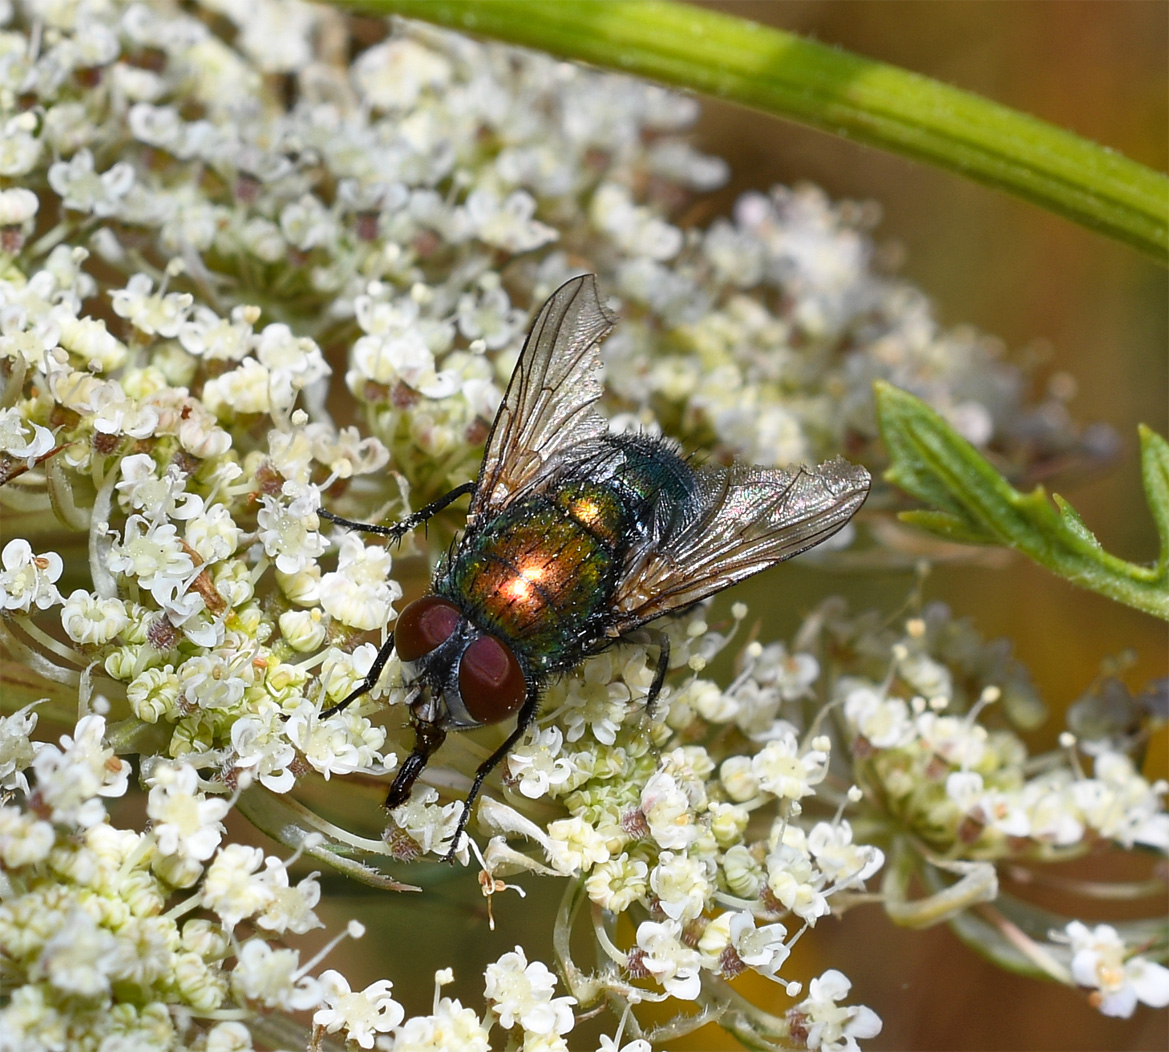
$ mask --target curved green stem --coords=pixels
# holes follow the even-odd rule
[[[1165,175],[1045,122],[923,76],[750,21],[668,0],[490,0],[333,0],[338,5],[377,14],[398,14],[517,44],[719,98],[956,171],[986,185],[1012,193],[1169,263],[1169,180]]]

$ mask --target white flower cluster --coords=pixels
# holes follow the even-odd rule
[[[0,225],[0,641],[47,684],[45,707],[0,718],[0,791],[22,797],[0,806],[0,954],[9,965],[0,1019],[28,1047],[182,1048],[247,1050],[249,1014],[312,1011],[315,1028],[369,1049],[490,1048],[494,1026],[526,1050],[566,1048],[576,1015],[604,997],[629,1008],[608,1048],[649,1052],[631,1006],[669,996],[718,1012],[720,986],[748,968],[777,981],[802,931],[854,901],[885,858],[846,811],[879,785],[933,849],[996,859],[1007,844],[1076,850],[1091,836],[1164,847],[1163,785],[1145,783],[1119,747],[1097,752],[1092,778],[1069,766],[1024,779],[1018,738],[982,729],[961,699],[961,647],[943,659],[914,637],[870,640],[862,655],[898,653],[895,677],[858,659],[829,683],[809,641],[832,618],[820,616],[794,645],[748,643],[727,688],[702,673],[730,639],[695,612],[669,626],[676,673],[656,712],[644,712],[654,669],[643,646],[602,653],[547,690],[543,718],[505,763],[503,803],[483,797],[485,890],[517,869],[579,879],[596,913],[602,971],[555,997],[553,973],[517,948],[488,968],[483,1014],[440,994],[451,975],[439,972],[433,1013],[407,1018],[387,979],[360,990],[273,940],[319,927],[316,874],[292,883],[286,862],[223,838],[234,793],[290,793],[299,776],[385,775],[402,745],[369,719],[380,693],[326,720],[320,714],[364,680],[405,591],[388,548],[322,525],[316,510],[388,517],[471,478],[534,307],[565,278],[587,267],[623,301],[626,320],[606,345],[608,398],[623,419],[768,465],[820,458],[841,448],[876,459],[870,381],[879,375],[927,397],[976,445],[991,441],[1024,462],[1077,444],[1061,404],[1025,405],[1023,379],[982,336],[941,330],[921,293],[874,270],[865,212],[809,189],[746,195],[730,220],[684,230],[682,207],[726,175],[685,141],[694,101],[621,78],[396,22],[353,42],[340,14],[296,2],[20,1],[0,4]],[[869,1008],[841,1006],[849,981],[828,970],[769,1036],[811,1048],[852,1049],[881,1025]],[[403,859],[449,851],[462,804],[420,784],[386,831],[384,851]],[[93,691],[104,680],[123,740],[151,741],[141,764],[149,831],[116,829],[103,802],[126,792],[130,765],[114,756]],[[1074,973],[1116,1008],[1115,954],[1100,933]],[[39,715],[76,713],[78,691],[86,716],[56,745],[29,741]],[[835,697],[847,730],[834,737],[803,711],[817,695]],[[339,377],[361,429],[333,423]],[[1026,685],[1009,671],[994,679],[1007,701],[1026,702]],[[400,703],[397,660],[389,661],[382,691]],[[1150,974],[1147,968],[1129,984],[1146,1002]],[[50,549],[67,530],[70,557]]]
[[[809,996],[786,1014],[792,1035],[803,1048],[819,1049],[823,1052],[858,1052],[857,1039],[875,1037],[881,1031],[881,1022],[873,1012],[864,1006],[848,1007],[837,1004],[850,992],[851,983],[840,971],[831,969],[809,983]]]
[[[633,702],[647,690],[652,674],[644,648],[617,649],[589,659],[578,672],[550,688],[549,695],[574,730],[565,736],[557,724],[537,725],[507,759],[508,778],[523,798],[559,798],[571,815],[540,827],[511,806],[488,800],[481,805],[481,822],[496,833],[482,856],[489,874],[523,870],[584,876],[587,896],[610,917],[625,914],[636,926],[627,950],[606,939],[600,946],[626,980],[619,998],[629,1005],[654,994],[628,985],[628,980],[648,980],[664,994],[683,1001],[699,999],[706,981],[731,979],[749,968],[776,981],[796,938],[871,877],[884,863],[881,849],[856,843],[848,820],[803,820],[800,801],[813,796],[826,774],[831,744],[825,736],[802,740],[795,726],[777,716],[781,704],[806,695],[820,672],[811,656],[751,645],[746,666],[721,703],[710,703],[708,724],[696,711],[719,687],[696,678],[672,696],[663,722],[649,723]],[[671,625],[674,660],[699,666],[730,638],[709,631],[700,613]],[[685,742],[701,725],[732,724],[746,709],[735,702],[750,698],[755,744],[728,754]],[[515,849],[522,840],[539,847],[543,861]],[[595,728],[595,739],[577,730],[581,722]],[[782,919],[800,926],[793,933]]]
[[[228,440],[215,426],[244,427],[258,413],[284,423],[299,392],[317,390],[329,373],[320,348],[339,341],[353,344],[346,384],[411,480],[430,482],[428,467],[451,473],[475,460],[458,452],[489,421],[531,308],[583,259],[635,310],[608,348],[610,389],[644,420],[651,399],[686,436],[713,440],[754,462],[787,465],[875,437],[870,384],[878,375],[929,398],[974,443],[1026,444],[1034,456],[1075,443],[1062,405],[1025,406],[1023,381],[989,341],[967,330],[943,331],[920,292],[874,271],[865,210],[834,206],[814,189],[746,195],[730,220],[686,232],[674,219],[689,198],[726,178],[723,162],[698,154],[681,134],[697,112],[694,102],[624,79],[416,28],[398,31],[362,50],[349,69],[318,47],[336,17],[302,4],[287,18],[270,2],[216,7],[236,31],[227,41],[177,5],[82,3],[46,10],[32,2],[16,6],[6,38],[11,89],[0,101],[6,144],[0,175],[19,182],[0,202],[0,226],[14,255],[41,210],[34,190],[55,195],[63,215],[53,243],[92,223],[91,245],[107,264],[128,270],[127,230],[141,242],[132,255],[153,265],[109,292],[122,337],[80,312],[78,296],[42,286],[38,299],[56,312],[48,326],[18,287],[3,288],[4,342],[38,369],[46,352],[69,350],[70,365],[108,374],[129,362],[136,342],[166,340],[153,381],[200,391],[183,415],[184,449],[204,458]],[[98,410],[99,432],[143,437],[156,431],[154,408],[129,408],[155,391],[137,389],[129,402],[111,381],[84,383],[72,372],[78,412]],[[29,461],[47,451],[43,422],[23,412],[4,429],[6,456]],[[293,74],[298,102],[290,108],[265,85],[260,71]],[[278,316],[263,326],[248,293],[253,287]],[[213,287],[221,311],[189,291]],[[154,56],[149,69],[130,59],[143,48]],[[661,347],[651,367],[639,352]]]
[[[1140,845],[1169,853],[1169,813],[1164,809],[1169,780],[1149,784],[1128,756],[1107,743],[1088,746],[1094,755],[1092,776],[1086,775],[1078,763],[1044,764],[1035,774],[1024,742],[1009,729],[990,730],[975,718],[980,710],[1002,699],[1002,688],[988,684],[974,705],[956,703],[952,670],[929,653],[928,633],[936,631],[945,615],[934,609],[927,619],[911,619],[904,636],[892,644],[893,671],[878,682],[859,676],[841,676],[834,685],[856,762],[855,773],[862,785],[901,814],[904,821],[937,844],[961,842],[965,858],[1052,857],[1085,851],[1099,837],[1125,848]]]
[[[6,996],[0,1008],[0,1040],[5,1049],[105,1047],[157,1052],[195,1047],[246,1050],[253,1046],[247,1028],[236,1022],[212,1022],[239,1009],[311,1009],[327,1004],[335,986],[308,974],[316,961],[302,966],[298,950],[271,947],[268,937],[302,934],[322,924],[313,911],[321,895],[316,872],[292,885],[287,862],[239,844],[221,844],[230,800],[210,795],[190,765],[154,764],[147,810],[152,825],[147,833],[117,827],[109,820],[103,800],[124,795],[130,769],[104,742],[105,718],[87,714],[58,745],[29,740],[38,715],[27,709],[0,719],[0,744],[6,788],[18,790],[21,800],[0,805],[0,866],[4,874],[0,903],[0,955],[5,960]],[[233,932],[245,921],[260,934],[242,941]],[[204,915],[183,920],[195,908]]]
[[[6,996],[0,1007],[0,1041],[5,1049],[115,1047],[144,1052],[201,1048],[246,1052],[253,1047],[248,1028],[238,1022],[213,1022],[240,1011],[314,1011],[313,1024],[367,1049],[408,1050],[463,1047],[487,1049],[493,1024],[520,1033],[526,1047],[565,1050],[563,1035],[574,1027],[573,997],[553,997],[556,978],[541,962],[529,962],[519,947],[487,968],[484,1018],[437,995],[434,1014],[407,1019],[387,979],[355,992],[337,970],[309,974],[322,955],[302,964],[299,951],[271,942],[323,926],[315,912],[321,894],[316,872],[293,884],[288,871],[300,852],[283,861],[254,847],[222,841],[230,800],[209,795],[191,765],[157,762],[149,779],[148,833],[119,828],[108,820],[103,800],[124,795],[130,768],[104,744],[105,719],[89,714],[57,745],[30,740],[38,715],[26,708],[0,720],[0,758],[5,788],[20,792],[22,801],[0,805],[0,865],[5,873],[0,901],[0,952],[6,963]],[[236,934],[243,925],[255,933],[247,938]],[[353,922],[348,934],[360,936],[362,927]]]
[[[328,1007],[315,1013],[313,1022],[328,1034],[344,1028],[350,1041],[386,1052],[440,1052],[445,1049],[487,1052],[492,1048],[491,1030],[497,1023],[516,1046],[537,1052],[567,1052],[563,1035],[572,1029],[575,1021],[571,1008],[574,998],[551,996],[558,979],[541,962],[529,962],[519,946],[488,966],[485,973],[487,1011],[481,1016],[457,1000],[442,995],[442,988],[453,982],[453,971],[445,968],[436,974],[433,1010],[428,1014],[405,1018],[403,1009],[389,996],[390,983],[376,983],[360,993],[351,993],[344,978],[334,971],[326,971],[322,977]]]
[[[1113,926],[1103,924],[1090,928],[1081,922],[1072,921],[1062,933],[1053,933],[1053,938],[1067,945],[1071,955],[1071,971],[1075,982],[1091,991],[1090,1000],[1105,1016],[1131,1017],[1138,1002],[1157,1008],[1169,1006],[1169,969],[1144,957],[1128,946]]]
[[[1032,720],[1036,703],[1024,670],[998,644],[986,644],[940,605],[909,621],[900,636],[862,617],[850,622],[832,601],[809,618],[794,650],[750,642],[738,656],[739,673],[725,690],[696,674],[670,696],[668,709],[655,724],[629,707],[649,681],[642,648],[605,652],[548,690],[556,720],[535,727],[506,761],[514,806],[484,801],[480,819],[495,835],[483,855],[492,876],[522,870],[585,875],[586,894],[608,916],[624,915],[634,922],[632,942],[623,948],[614,935],[599,944],[622,975],[649,982],[680,1001],[697,998],[714,977],[731,978],[748,968],[777,979],[792,950],[791,920],[805,928],[840,906],[882,865],[883,851],[874,843],[857,843],[845,807],[867,828],[894,820],[943,858],[1037,863],[1086,853],[1105,837],[1121,848],[1169,849],[1165,782],[1148,783],[1117,744],[1084,742],[1095,769],[1088,777],[1076,757],[1059,752],[1037,764],[1014,731],[989,728],[978,718],[992,706]],[[1105,1013],[1128,1014],[1138,1000],[1160,1005],[1164,975],[1160,966],[1102,935],[1093,943],[1092,974],[1082,953],[1065,979],[1100,991],[1093,1001]],[[836,1007],[848,980],[833,971],[786,1017],[793,1037],[847,1049],[880,1025],[869,1010]],[[710,631],[699,612],[670,626],[675,662],[699,670],[731,637]],[[540,827],[520,814],[522,798],[558,798],[572,815]],[[816,818],[829,770],[856,782],[832,818]],[[824,716],[804,725],[804,703],[815,690],[835,699],[826,728],[840,737],[815,733]],[[692,743],[722,725],[742,734],[730,752]],[[815,651],[821,638],[832,641],[833,678],[824,684]],[[636,987],[617,996],[635,1005],[645,992]],[[515,850],[522,840],[538,849],[543,859]]]
[[[42,610],[64,602],[55,584],[63,572],[63,561],[60,555],[51,551],[35,556],[27,540],[17,538],[7,543],[0,554],[0,608],[9,611],[32,612],[34,607]]]

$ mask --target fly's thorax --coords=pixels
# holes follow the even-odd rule
[[[580,642],[588,626],[608,608],[622,563],[624,546],[605,542],[605,533],[622,538],[599,514],[615,507],[611,494],[597,493],[595,510],[580,509],[593,520],[592,528],[571,515],[558,500],[558,490],[517,501],[484,528],[464,538],[441,582],[442,590],[459,598],[472,620],[511,643],[530,669],[550,670],[566,667],[580,652]]]
[[[642,540],[659,541],[682,528],[693,516],[700,503],[698,483],[694,470],[672,441],[661,437],[635,433],[608,434],[597,444],[600,451],[589,466],[594,485],[610,491],[623,510],[627,530],[631,530]]]

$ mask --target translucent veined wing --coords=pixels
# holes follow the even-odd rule
[[[584,275],[567,281],[544,304],[533,323],[489,435],[483,461],[469,509],[470,520],[505,507],[516,495],[538,482],[546,470],[556,468],[555,458],[566,449],[604,434],[608,424],[592,407],[601,395],[599,343],[611,331],[616,319],[601,305],[594,275]]]
[[[619,617],[616,630],[623,633],[662,615],[702,600],[730,585],[819,544],[842,528],[862,505],[869,491],[870,477],[866,470],[837,457],[813,470],[803,468],[787,471],[744,465],[706,465],[697,469],[699,513],[689,518],[674,536],[664,537],[633,558],[618,588],[614,603]]]

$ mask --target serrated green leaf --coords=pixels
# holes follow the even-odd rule
[[[1142,429],[1142,469],[1150,506],[1162,537],[1160,557],[1154,567],[1130,563],[1107,553],[1073,507],[1058,494],[1049,499],[1042,485],[1023,495],[1012,487],[972,445],[955,432],[941,417],[918,398],[881,380],[873,384],[879,424],[891,459],[885,477],[931,507],[902,514],[901,518],[950,540],[977,544],[996,543],[1016,549],[1069,581],[1169,621],[1169,444],[1147,429]]]
[[[1053,494],[1052,498],[1058,507],[1060,511],[1062,521],[1069,531],[1078,537],[1093,549],[1103,550],[1097,538],[1087,527],[1078,513],[1065,499],[1058,494]]]
[[[877,381],[874,385],[878,419],[890,458],[890,465],[885,474],[886,479],[926,503],[949,512],[955,519],[964,520],[968,519],[960,505],[953,501],[947,487],[938,481],[935,473],[929,469],[923,458],[921,417],[923,408],[927,414],[934,415],[923,403],[910,394],[883,381]],[[928,418],[924,421],[928,427],[932,422]]]

